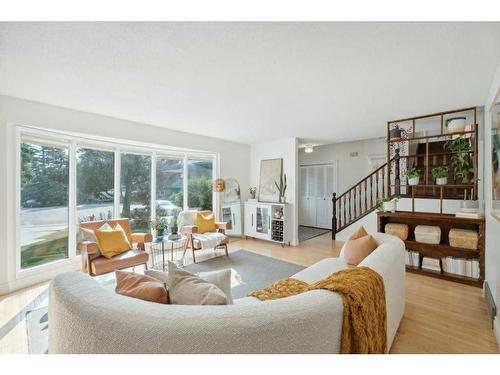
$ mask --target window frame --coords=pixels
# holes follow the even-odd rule
[[[16,279],[45,272],[59,268],[80,265],[80,256],[76,254],[78,224],[77,209],[77,148],[85,148],[103,151],[114,152],[114,180],[113,217],[116,218],[120,217],[120,194],[116,194],[121,189],[121,153],[128,153],[151,156],[151,204],[150,215],[153,220],[156,215],[156,167],[157,159],[171,158],[183,161],[183,210],[188,209],[188,159],[212,160],[212,179],[219,175],[220,158],[218,152],[195,150],[158,144],[95,136],[23,125],[15,125],[15,131],[15,217],[15,229],[14,242]],[[68,148],[69,166],[68,211],[68,258],[57,260],[28,268],[21,269],[21,228],[20,224],[21,206],[21,143],[31,143],[57,147],[64,147]],[[212,208],[214,212],[218,212],[219,203],[217,194],[212,192]]]

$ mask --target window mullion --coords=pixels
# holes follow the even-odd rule
[[[150,192],[151,190],[150,197],[151,201],[150,205],[151,209],[150,212],[151,220],[154,220],[156,217],[156,185],[156,176],[157,160],[157,156],[155,152],[154,151],[151,157],[151,187]]]
[[[188,164],[188,159],[187,154],[184,155],[183,170],[183,208],[184,210],[188,210]]]
[[[114,199],[114,218],[120,218],[120,208],[121,186],[121,152],[119,147],[115,148],[114,167],[114,195],[113,193]]]
[[[73,140],[69,146],[69,182],[68,217],[69,223],[68,227],[69,243],[69,249],[68,256],[70,260],[76,257],[77,235],[77,227],[78,223],[77,212],[77,175],[76,166],[77,162],[76,153],[76,144]]]

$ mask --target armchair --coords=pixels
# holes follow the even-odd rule
[[[210,215],[211,211],[203,211],[189,210],[180,212],[178,220],[180,232],[187,237],[184,252],[185,254],[188,248],[192,248],[193,262],[196,263],[195,252],[196,251],[208,248],[213,248],[214,250],[221,248],[225,250],[226,257],[228,255],[228,248],[229,238],[225,235],[225,231],[232,228],[231,223],[225,222],[216,222],[216,232],[199,234],[196,224],[196,213],[199,212]]]
[[[82,259],[82,271],[87,273],[92,276],[96,276],[114,271],[118,269],[128,268],[143,264],[147,267],[147,263],[149,259],[149,255],[145,250],[145,244],[151,242],[153,238],[150,233],[132,233],[129,224],[129,218],[99,221],[84,222],[80,224],[80,228],[91,229],[89,230],[99,229],[104,223],[108,223],[113,229],[118,223],[123,229],[128,239],[131,244],[136,244],[136,249],[132,249],[109,259],[100,255],[99,246],[95,241],[84,240],[80,241],[77,246],[81,253]]]

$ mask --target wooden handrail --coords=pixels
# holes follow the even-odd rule
[[[347,193],[360,185],[365,181],[369,179],[381,170],[385,168],[387,165],[387,163],[385,163],[379,167],[364,178],[345,191],[345,192],[336,198],[337,201],[344,197]],[[395,159],[395,157],[394,157],[390,160],[391,164]]]

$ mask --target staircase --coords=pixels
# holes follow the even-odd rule
[[[388,163],[385,163],[372,172],[370,174],[337,197],[333,192],[332,204],[333,202],[332,229],[332,240],[335,240],[336,234],[357,221],[368,215],[376,209],[378,200],[386,197],[392,195],[388,186]],[[389,161],[391,163],[396,159],[394,158]]]

